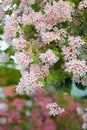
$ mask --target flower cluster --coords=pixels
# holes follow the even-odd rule
[[[87,8],[87,0],[82,0],[80,3],[79,8],[82,9]]]
[[[52,24],[53,25],[54,25],[58,22],[63,22],[67,20],[71,20],[71,17],[72,9],[69,4],[68,2],[63,2],[65,1],[61,0],[57,2],[55,2],[54,1],[53,6],[49,6],[48,3],[45,8],[45,9],[47,20],[47,22]]]
[[[38,89],[42,87],[42,83],[38,81],[38,80],[34,74],[30,74],[26,73],[27,74],[24,74],[20,80],[20,82],[16,89],[17,93],[21,94],[26,93],[27,94],[31,94],[38,90]]]
[[[22,37],[21,37],[17,39],[13,39],[13,40],[12,44],[15,49],[19,51],[20,50],[21,50],[26,47],[27,43],[27,41]]]
[[[49,105],[48,103],[46,107],[49,109],[49,115],[53,115],[53,116],[61,114],[63,112],[65,112],[64,108],[60,108],[56,103],[50,103]]]
[[[8,62],[9,60],[9,56],[7,54],[3,53],[4,54],[0,54],[0,62]]]
[[[74,59],[75,60],[72,60],[68,62],[65,63],[66,69],[64,70],[70,73],[72,72],[73,73],[73,77],[74,81],[76,79],[79,79],[77,81],[79,82],[80,77],[84,76],[86,74],[87,70],[86,62],[84,61],[82,61]]]
[[[78,36],[81,32],[78,33],[73,36],[73,33],[74,29],[72,29],[73,22],[72,20],[76,17],[73,17],[74,13],[76,13],[76,10],[73,14],[73,5],[66,1],[61,0],[55,1],[57,0],[45,0],[41,1],[35,0],[20,0],[22,1],[3,0],[1,4],[0,3],[1,11],[1,17],[6,16],[4,19],[4,39],[14,51],[15,52],[13,55],[15,60],[19,67],[21,72],[21,76],[22,76],[16,89],[17,93],[22,94],[26,93],[27,95],[30,94],[34,93],[39,90],[43,85],[41,81],[40,83],[40,79],[44,81],[45,82],[49,82],[49,77],[51,77],[50,79],[52,79],[53,75],[61,73],[61,77],[56,79],[66,80],[67,76],[65,74],[66,72],[74,74],[73,75],[73,79],[76,81],[81,82],[85,86],[86,82],[85,76],[87,72],[87,66],[86,61],[80,58],[81,53],[84,53],[83,48],[81,47],[83,47],[85,43],[82,39],[82,37]],[[54,103],[48,107],[53,115],[55,115],[61,113],[65,109],[61,109],[58,105]],[[52,77],[51,76],[47,76],[50,72],[54,71]],[[62,69],[61,65],[65,67]],[[70,74],[68,78],[71,78]],[[56,81],[54,76],[54,82]],[[71,26],[68,28],[69,24]],[[86,2],[85,0],[82,2]]]
[[[16,52],[14,56],[15,56],[16,62],[20,65],[25,66],[30,65],[28,64],[32,62],[31,56],[32,54],[31,50],[28,51]]]
[[[54,54],[52,50],[48,49],[50,50],[47,50],[47,52],[40,55],[39,58],[42,62],[43,63],[47,63],[51,66],[59,60],[59,58]]]
[[[82,48],[85,43],[84,42],[81,38],[80,36],[75,37],[71,36],[70,36],[68,40],[68,46],[63,46],[62,49],[62,53],[64,57],[65,63],[65,71],[73,74],[73,80],[75,80],[77,82],[83,82],[82,84],[86,85],[85,84],[83,80],[85,78],[84,76],[86,75],[87,69],[86,61],[84,60],[79,59],[79,56],[82,52]],[[81,79],[82,77],[82,81]]]
[[[40,65],[36,64],[31,64],[30,69],[30,74],[33,75],[34,74],[36,78],[39,78],[37,79],[42,78],[43,78],[47,76],[49,73],[49,66],[47,65],[42,65],[38,64]]]
[[[83,44],[84,46],[84,43],[80,36],[76,36],[78,37],[69,37],[69,45],[73,48],[80,48]]]

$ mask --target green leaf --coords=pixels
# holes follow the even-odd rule
[[[42,78],[40,78],[37,80],[44,83],[46,81]]]
[[[84,38],[84,41],[87,45],[87,38]]]
[[[9,85],[7,86],[11,85],[18,84],[18,82],[21,76],[20,71],[15,69],[10,68],[0,67],[0,86],[5,86]]]
[[[42,8],[39,7],[39,3],[37,2],[36,2],[31,6],[34,11],[37,12]]]
[[[10,55],[14,55],[15,51],[11,48],[13,47],[10,47],[6,49],[5,52]]]
[[[20,37],[20,33],[18,32],[16,32],[16,38],[19,38]]]
[[[49,80],[53,81],[54,80],[54,76],[51,72],[47,77]]]
[[[65,100],[60,100],[60,105],[63,106],[68,107],[68,102]]]
[[[25,25],[20,25],[20,26],[22,29],[27,38],[27,40],[36,39],[37,39],[37,36],[34,35],[37,33],[35,29],[34,25],[30,24],[31,25],[27,25],[23,26]]]
[[[2,27],[0,27],[0,34],[3,34],[4,32]]]
[[[60,56],[60,53],[57,51],[52,51],[58,56]]]
[[[28,51],[29,47],[30,49],[30,44],[26,44],[28,45],[23,49],[27,51]]]
[[[37,45],[38,44],[34,43],[32,49],[33,52],[35,52],[37,47]]]
[[[43,82],[44,88],[47,89],[52,86],[51,82]]]
[[[7,15],[11,15],[12,14],[12,10],[7,10],[6,13]]]
[[[16,4],[18,7],[20,3],[20,0],[13,0],[12,3],[12,4]]]
[[[32,56],[32,58],[34,62],[34,63],[39,64],[39,60],[36,56]]]

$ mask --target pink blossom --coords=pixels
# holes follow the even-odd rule
[[[19,83],[16,89],[17,93],[22,94],[24,93],[28,94],[32,94],[39,90],[42,86],[43,86],[41,82],[40,83],[34,74],[30,74],[26,73],[26,74],[21,77],[23,78],[21,78]]]
[[[46,53],[39,54],[41,55],[39,57],[42,62],[42,63],[46,63],[51,66],[56,63],[59,59],[59,57],[58,57],[54,54],[52,50],[50,50],[50,49],[46,51]]]
[[[30,15],[27,16],[26,14],[23,14],[22,18],[22,22],[24,25],[31,24],[33,23],[32,19]]]
[[[4,18],[5,17],[5,13],[4,8],[3,10],[0,6],[0,18]]]
[[[87,77],[83,77],[81,81],[83,85],[83,86],[87,86]]]
[[[13,39],[13,40],[12,44],[15,49],[18,50],[22,50],[25,46],[26,48],[27,42],[23,37],[21,37],[17,39]]]
[[[82,0],[79,5],[79,9],[82,9],[87,7],[87,0]]]
[[[80,36],[75,37],[71,36],[70,38],[69,36],[69,45],[73,48],[78,48],[82,46],[83,44],[84,46],[84,41],[82,40]]]
[[[4,29],[5,33],[4,34],[4,38],[6,42],[11,43],[17,31],[17,22],[14,16],[12,16],[7,19],[6,20],[5,26]]]
[[[75,59],[77,58],[78,51],[77,50],[70,47],[65,47],[65,45],[62,49],[62,54],[64,55],[64,59],[65,61]]]
[[[7,54],[3,53],[1,54],[0,55],[0,62],[8,62],[9,60],[9,56]]]
[[[31,55],[32,57],[32,51],[30,50],[27,52],[28,51],[16,52],[14,56],[15,56],[16,59],[18,64],[21,65],[25,66],[30,65],[28,64],[32,62]]]
[[[57,2],[53,2],[53,6],[47,4],[45,8],[46,15],[47,19],[47,22],[52,24],[53,25],[54,25],[59,22],[65,22],[67,20],[71,20],[71,17],[72,9],[69,4],[69,2],[66,2],[62,0],[61,0]]]
[[[49,73],[49,66],[45,65],[41,65],[37,64],[39,65],[35,64],[31,64],[30,69],[30,74],[34,74],[37,78],[42,78],[46,77]]]
[[[12,0],[3,0],[1,5],[2,7],[2,8],[6,9],[6,7],[11,6],[12,2]]]
[[[70,73],[71,73],[72,71],[73,75],[74,80],[77,76],[78,78],[78,79],[84,75],[86,74],[87,70],[86,62],[84,60],[82,61],[74,59],[70,61],[65,63],[66,69],[64,70]]]
[[[41,34],[42,40],[44,43],[48,43],[48,45],[51,41],[56,40],[60,40],[60,39],[59,35],[54,32],[46,32]]]
[[[63,112],[65,112],[64,108],[60,108],[56,103],[50,103],[49,105],[48,103],[46,107],[49,109],[49,115],[53,115],[53,116],[61,114]]]

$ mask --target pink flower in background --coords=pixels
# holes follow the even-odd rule
[[[12,107],[16,107],[17,110],[20,111],[22,110],[25,103],[25,100],[22,100],[18,98],[15,98],[12,103],[10,103],[11,108]]]

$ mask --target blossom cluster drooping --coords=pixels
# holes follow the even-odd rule
[[[38,80],[34,74],[30,74],[26,73],[27,74],[24,74],[20,80],[20,82],[16,89],[17,93],[23,94],[24,93],[29,94],[33,93],[43,86],[42,83],[38,81]]]
[[[74,75],[72,76],[75,81],[82,82],[84,86],[84,84],[86,84],[85,80],[85,76],[87,72],[87,67],[86,62],[85,60],[80,58],[80,54],[84,53],[82,48],[85,44],[81,36],[76,36],[81,33],[78,33],[73,36],[72,24],[71,23],[73,19],[74,11],[73,5],[69,2],[61,0],[56,1],[56,0],[51,1],[47,0],[40,1],[34,0],[23,0],[15,1],[15,2],[11,0],[7,1],[8,0],[3,0],[1,4],[0,3],[1,11],[1,18],[3,18],[3,22],[5,22],[4,31],[4,39],[14,51],[15,52],[13,55],[16,62],[19,67],[21,72],[21,76],[22,76],[16,89],[17,93],[22,94],[26,93],[27,94],[32,94],[37,91],[42,87],[43,87],[43,82],[42,84],[41,80],[44,80],[44,82],[49,82],[49,76],[52,80],[53,74],[52,77],[48,75],[52,71],[60,73],[65,76],[65,72],[71,73]],[[60,109],[56,109],[60,111],[63,110],[57,106],[53,104]],[[62,65],[64,66],[63,71],[62,69]],[[69,24],[71,26],[68,28]],[[66,78],[63,77],[65,81]],[[5,15],[6,13],[6,17],[4,17]]]
[[[81,49],[84,44],[85,44],[83,40],[82,40],[80,36],[75,37],[71,36],[73,37],[69,37],[68,42],[69,45],[67,47],[65,46],[62,47],[62,54],[64,55],[65,65],[65,71],[73,74],[73,80],[75,80],[77,82],[82,82],[82,84],[83,84],[87,85],[87,84],[83,83],[84,81],[83,82],[84,77],[85,76],[87,72],[87,68],[86,61],[84,60],[79,60],[78,58],[81,52]],[[81,79],[82,77],[82,81]]]
[[[48,103],[46,107],[49,109],[49,115],[54,115],[52,116],[58,115],[64,112],[65,112],[64,108],[59,107],[56,103],[50,103],[49,105]]]

